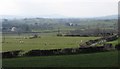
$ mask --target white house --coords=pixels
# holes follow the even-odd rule
[[[11,31],[13,32],[17,31],[17,28],[16,27],[12,27]]]

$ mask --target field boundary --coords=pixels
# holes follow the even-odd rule
[[[90,40],[86,42],[82,45],[81,44],[79,48],[72,48],[58,49],[44,50],[31,50],[27,52],[26,52],[22,50],[10,51],[6,52],[2,52],[2,58],[13,58],[17,57],[32,56],[44,56],[59,55],[67,55],[72,54],[87,53],[91,53],[102,52],[115,50],[119,50],[120,48],[119,49],[119,44],[114,47],[113,46],[113,45],[109,43],[108,45],[108,43],[100,46],[96,46],[96,44],[101,42],[102,41],[107,41],[105,42],[113,41],[118,39],[118,36],[116,35],[112,35],[114,36],[110,36],[106,37],[93,40]],[[94,44],[94,46],[90,46],[93,45]]]

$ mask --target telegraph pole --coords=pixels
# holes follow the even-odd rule
[[[3,37],[3,43],[5,43],[5,35],[6,34],[2,33]]]
[[[105,24],[103,24],[102,28],[103,26],[103,37],[105,37]]]

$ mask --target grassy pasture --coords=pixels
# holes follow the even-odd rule
[[[120,44],[120,38],[114,41],[106,42],[108,43],[112,43],[113,45],[114,46],[118,44],[119,42]]]
[[[7,59],[3,59],[3,67],[117,67],[118,65],[118,51],[113,51],[109,52],[101,52],[99,53],[85,54],[69,55],[52,56],[48,56],[32,57],[27,57],[17,58]]]
[[[114,67],[118,66],[118,51],[113,51],[109,52],[103,52],[95,53],[83,54],[67,55],[51,56],[46,56],[30,57],[22,57],[18,58],[4,59],[2,61],[3,67]],[[27,36],[25,35],[23,35],[19,37],[15,35],[13,36],[7,35],[5,38],[5,40],[6,42],[2,44],[2,51],[20,50],[25,50],[25,51],[33,49],[44,49],[42,50],[46,49],[61,48],[70,48],[79,47],[79,44],[83,42],[80,42],[82,39],[84,43],[86,41],[93,39],[93,40],[98,38],[100,37],[65,37],[49,36],[41,36],[41,38],[29,39],[24,39],[23,37]],[[117,40],[115,41],[109,42],[115,44],[116,44]],[[24,42],[25,43],[20,43],[19,40],[23,40]]]
[[[50,36],[41,36],[41,38],[28,39],[24,39],[24,36],[19,36],[21,37],[15,36],[5,36],[5,43],[2,44],[2,51],[6,51],[17,50],[25,50],[25,51],[33,49],[42,49],[42,50],[46,49],[50,49],[63,48],[70,48],[79,47],[79,44],[82,43],[91,39],[96,39],[100,37],[64,37]],[[22,40],[23,42],[24,43],[20,43],[19,40]],[[82,40],[83,42],[79,42]]]

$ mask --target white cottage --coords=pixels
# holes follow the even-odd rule
[[[17,28],[16,27],[12,27],[11,31],[13,32],[17,31]]]

